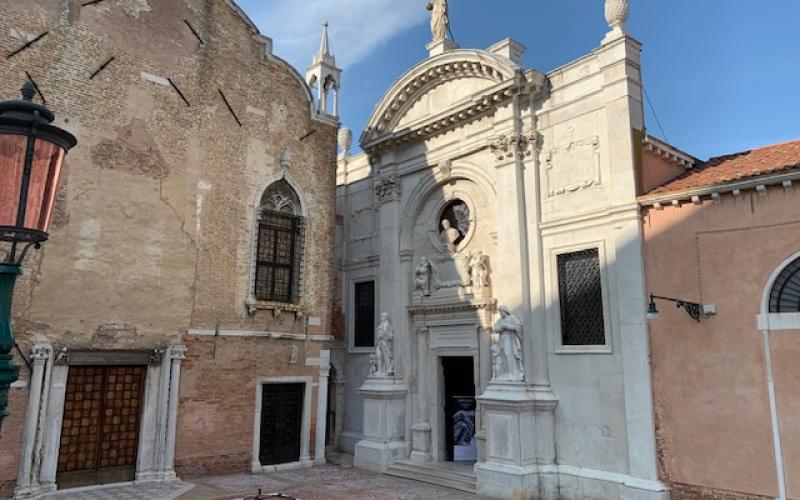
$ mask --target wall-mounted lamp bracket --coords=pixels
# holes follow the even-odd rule
[[[684,300],[667,297],[659,296],[651,294],[647,313],[650,315],[657,315],[658,312],[655,301],[656,299],[668,301],[675,303],[677,308],[682,308],[688,313],[691,318],[700,323],[703,312],[703,307],[701,304]]]

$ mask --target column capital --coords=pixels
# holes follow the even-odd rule
[[[42,343],[40,344],[34,344],[31,348],[31,360],[36,364],[44,364],[51,356],[53,352],[53,347],[49,344]]]
[[[394,201],[399,201],[401,193],[401,182],[399,178],[396,174],[391,174],[380,178],[376,178],[374,186],[377,204],[380,205]]]
[[[185,359],[185,357],[187,350],[186,346],[182,345],[174,345],[169,348],[169,355],[171,360],[181,360]]]
[[[540,139],[540,135],[535,130],[530,132],[517,134],[513,133],[509,134],[501,134],[490,139],[489,144],[489,149],[495,156],[498,162],[509,161],[519,158],[521,159],[532,156]]]

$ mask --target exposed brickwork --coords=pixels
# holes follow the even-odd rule
[[[800,140],[775,145],[767,146],[749,151],[713,158],[671,181],[651,191],[648,195],[652,195],[688,191],[693,189],[706,188],[765,175],[800,169]]]
[[[769,500],[771,497],[740,493],[714,489],[695,485],[673,484],[671,493],[673,499],[678,500]]]
[[[20,279],[15,300],[15,323],[23,350],[36,341],[48,341],[59,347],[106,349],[138,349],[184,343],[190,347],[180,396],[177,461],[182,470],[241,471],[250,466],[255,377],[294,374],[315,376],[316,370],[304,365],[305,357],[317,357],[325,342],[299,343],[300,362],[288,366],[290,341],[267,339],[192,339],[185,336],[189,328],[332,333],[336,126],[312,119],[307,91],[297,75],[282,62],[267,56],[252,27],[224,0],[110,0],[81,8],[79,0],[0,0],[0,46],[5,54],[26,42],[9,33],[50,34],[11,59],[0,58],[0,98],[15,98],[28,70],[58,117],[57,123],[76,135],[80,145],[69,155],[49,241],[28,263],[33,273]],[[288,172],[302,191],[308,210],[305,245],[304,316],[285,313],[276,318],[266,309],[248,317],[244,305],[248,296],[255,205],[266,180],[282,171],[278,161],[283,150],[289,149],[294,159]],[[3,456],[17,457],[24,404],[15,401],[4,434],[16,442],[0,441]],[[0,481],[14,481],[16,460],[0,460]],[[188,107],[172,87],[147,80],[142,73],[174,81],[189,103]],[[219,95],[222,89],[242,124],[238,125]],[[89,76],[113,55],[114,60],[92,80]],[[183,21],[188,20],[203,39],[202,45]],[[320,326],[305,326],[308,317],[320,318]],[[264,111],[265,116],[246,111],[247,105]]]

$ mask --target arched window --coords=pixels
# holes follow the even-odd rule
[[[286,180],[281,179],[269,186],[262,196],[258,213],[258,224],[254,294],[257,300],[288,303],[299,302],[301,282],[301,270],[304,242],[304,232],[305,220],[302,216],[300,199],[295,191]]]
[[[800,258],[798,258],[783,269],[777,277],[770,293],[769,308],[769,313],[796,313],[800,312]]]

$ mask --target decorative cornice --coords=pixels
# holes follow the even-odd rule
[[[646,134],[642,141],[645,150],[660,156],[677,165],[687,169],[691,169],[695,167],[697,160],[690,155],[672,146],[667,143]]]
[[[475,311],[485,309],[491,310],[495,307],[497,302],[494,298],[490,300],[478,302],[439,303],[414,304],[407,307],[407,310],[413,315],[424,313],[447,312],[470,311]]]

